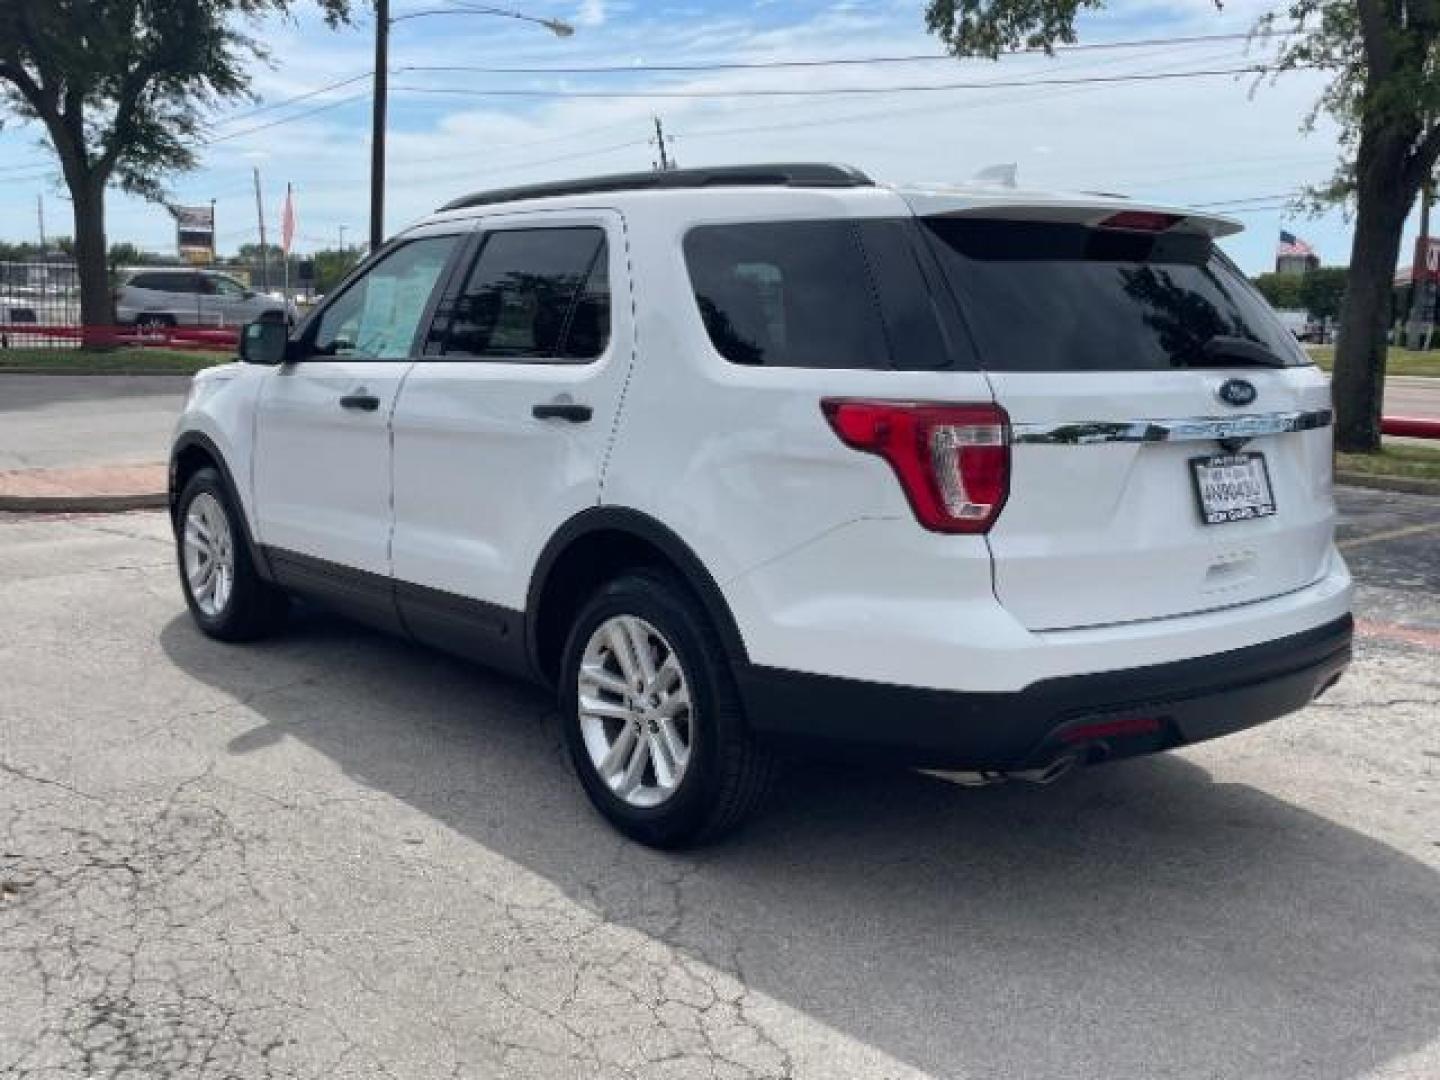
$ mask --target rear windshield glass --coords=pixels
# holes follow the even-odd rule
[[[1249,282],[1203,236],[1143,234],[1065,224],[935,217],[924,221],[975,342],[980,366],[992,370],[1047,371],[1158,370],[1198,362],[1207,343],[1218,337],[1244,338],[1263,346],[1292,366],[1310,362]]]

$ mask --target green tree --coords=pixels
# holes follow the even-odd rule
[[[161,199],[166,175],[195,167],[205,119],[216,105],[247,95],[250,79],[245,65],[266,56],[264,45],[249,32],[263,14],[290,12],[295,0],[0,0],[0,107],[43,127],[73,201],[76,263],[81,293],[81,320],[87,326],[109,324],[113,315],[107,277],[104,197],[110,183],[144,197]],[[349,18],[350,0],[316,0],[332,26]]]
[[[1302,293],[1303,276],[1296,274],[1264,273],[1252,279],[1253,283],[1271,306],[1278,309],[1292,310],[1304,307],[1301,297]]]
[[[1259,32],[1280,31],[1278,69],[1321,69],[1331,78],[1307,123],[1307,129],[1322,111],[1340,123],[1344,162],[1328,186],[1311,193],[1316,202],[1354,202],[1355,224],[1333,383],[1337,409],[1336,443],[1342,451],[1372,451],[1380,447],[1379,421],[1391,287],[1404,224],[1424,178],[1431,174],[1440,154],[1440,78],[1434,74],[1440,55],[1440,2],[1426,0],[1289,0],[1283,10],[1260,19]],[[955,55],[996,57],[1002,50],[1017,47],[1047,48],[1076,40],[1075,20],[1079,12],[1104,8],[1104,0],[928,0],[926,23]]]
[[[1349,272],[1347,267],[1321,267],[1300,277],[1300,303],[1314,318],[1330,323],[1340,316],[1347,285]]]
[[[312,255],[315,275],[314,287],[317,293],[329,293],[360,260],[362,256],[360,252],[352,248],[344,249],[325,249],[317,251]]]
[[[128,242],[121,242],[110,246],[108,250],[108,263],[112,272],[127,267],[153,264],[157,262],[156,257]]]

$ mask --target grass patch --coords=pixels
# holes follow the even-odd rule
[[[1387,352],[1386,374],[1432,377],[1440,377],[1440,350],[1424,352],[1410,350],[1391,346]],[[1305,347],[1319,366],[1328,372],[1333,369],[1334,346],[1312,346]]]
[[[1336,465],[1337,471],[1399,477],[1440,480],[1440,446],[1418,445],[1389,441],[1378,454],[1337,454]]]
[[[101,351],[54,348],[0,348],[0,371],[17,368],[50,372],[82,374],[95,373],[119,374],[142,372],[189,374],[233,359],[233,353],[189,350],[171,350],[156,348],[125,348]]]

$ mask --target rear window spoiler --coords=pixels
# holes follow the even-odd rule
[[[1196,234],[1218,239],[1243,231],[1243,224],[1232,218],[1170,206],[1133,202],[1127,199],[1097,199],[1033,196],[1011,191],[943,192],[913,192],[901,191],[901,195],[918,217],[964,217],[1072,224],[1100,227],[1109,219],[1120,217],[1169,216],[1178,219],[1163,231],[1172,234]]]

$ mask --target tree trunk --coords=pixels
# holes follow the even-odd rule
[[[1363,165],[1357,180],[1357,213],[1347,286],[1343,302],[1332,384],[1336,413],[1336,448],[1343,452],[1374,452],[1380,448],[1380,420],[1384,381],[1386,345],[1394,277],[1404,224],[1417,190],[1404,179],[1404,162],[1408,142],[1402,133],[1382,130],[1363,133],[1356,162]]]
[[[109,346],[114,344],[114,312],[108,268],[104,216],[104,183],[88,177],[83,182],[70,184],[75,227],[74,248],[80,294],[80,317],[83,345],[88,348]]]

